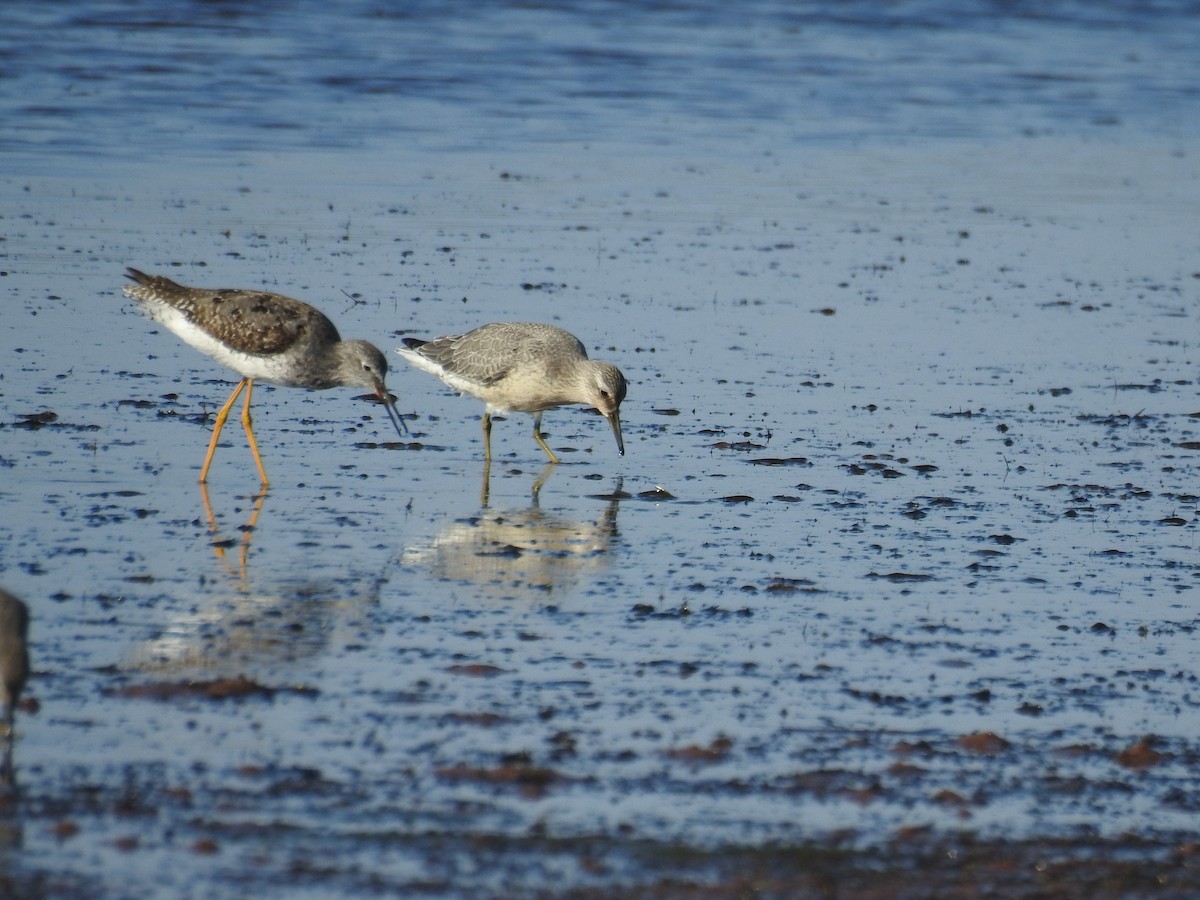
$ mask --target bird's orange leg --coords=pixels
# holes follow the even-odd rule
[[[241,420],[244,427],[250,448],[254,456],[263,487],[269,486],[269,482],[252,428],[252,424],[250,412],[250,407],[253,385],[253,380],[247,380],[247,387]]]
[[[249,383],[249,379],[243,378],[235,387],[229,398],[218,412],[214,424],[214,429],[198,481],[202,484],[206,482],[209,469],[223,428],[230,411],[238,396]]]

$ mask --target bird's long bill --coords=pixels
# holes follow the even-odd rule
[[[625,451],[623,441],[620,421],[618,412],[614,411],[608,418],[612,428],[617,444],[620,456],[624,456]]]
[[[376,394],[377,397],[385,407],[391,420],[394,425],[399,436],[404,439],[408,434],[408,430],[402,419],[399,415],[395,405],[395,402],[385,388],[380,388]]]

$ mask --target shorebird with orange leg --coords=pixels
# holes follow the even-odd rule
[[[335,326],[324,314],[304,302],[278,294],[254,290],[193,288],[131,268],[126,271],[133,283],[124,287],[125,294],[137,302],[142,311],[186,342],[243,376],[215,418],[213,432],[198,481],[205,484],[223,426],[237,398],[245,391],[241,420],[264,487],[270,484],[252,428],[250,405],[254,382],[260,380],[279,385],[319,390],[341,386],[367,388],[385,407],[400,437],[407,431],[384,382],[388,369],[386,358],[374,345],[362,340],[342,340]]]

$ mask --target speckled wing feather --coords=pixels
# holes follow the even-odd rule
[[[444,336],[424,343],[406,340],[405,344],[442,368],[445,373],[484,386],[496,384],[515,369],[536,365],[552,368],[556,359],[587,358],[586,349],[574,336],[554,326],[534,323],[491,323],[464,334]],[[562,352],[554,351],[558,344],[562,345]]]
[[[130,267],[127,274],[138,285],[126,287],[126,293],[151,307],[156,303],[165,304],[177,310],[196,326],[233,349],[247,354],[272,355],[313,340],[335,342],[341,339],[333,323],[316,309],[300,301],[278,294],[245,290],[188,288],[161,276],[151,276]]]
[[[482,386],[491,385],[503,378],[512,368],[512,358],[484,334],[489,325],[465,334],[447,335],[412,347],[422,356],[441,368],[445,374]],[[493,347],[493,352],[483,352]]]

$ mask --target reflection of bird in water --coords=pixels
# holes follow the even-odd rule
[[[360,602],[346,599],[340,586],[308,582],[275,585],[265,590],[255,590],[244,584],[225,589],[214,579],[201,596],[190,596],[178,602],[169,619],[154,635],[131,646],[121,668],[161,676],[201,675],[208,678],[241,676],[262,666],[296,665],[307,673],[313,659],[328,651],[342,620],[352,617]]]
[[[132,647],[125,667],[159,675],[201,672],[207,677],[238,676],[264,662],[296,663],[326,651],[340,619],[350,614],[356,604],[340,602],[344,592],[340,588],[310,580],[310,571],[297,571],[295,583],[275,583],[261,588],[252,580],[248,558],[251,540],[258,526],[267,493],[265,489],[251,497],[238,497],[240,503],[250,502],[247,522],[238,526],[241,539],[225,539],[205,484],[199,486],[209,533],[206,538],[219,563],[217,578],[204,579],[200,590],[178,603],[168,623],[157,633]],[[236,544],[239,548],[236,568],[225,555]],[[229,518],[239,523],[246,511],[239,506]],[[225,533],[233,532],[227,523]]]
[[[254,380],[317,390],[343,386],[370,389],[385,407],[401,437],[403,425],[386,388],[387,360],[375,346],[363,340],[342,341],[334,323],[312,306],[287,296],[252,290],[191,288],[129,267],[127,276],[137,284],[124,286],[125,294],[137,301],[142,311],[193,346],[241,374],[241,379],[218,414],[199,480],[204,484],[226,419],[240,393],[246,391],[241,420],[264,487],[269,483],[251,426],[250,405]]]
[[[435,375],[452,387],[486,402],[483,420],[486,459],[491,459],[491,414],[515,411],[531,413],[534,418],[533,437],[554,464],[560,460],[545,441],[540,429],[543,411],[567,404],[583,404],[596,407],[611,425],[621,455],[625,454],[618,411],[627,391],[626,379],[614,365],[589,359],[582,343],[572,334],[554,325],[535,323],[492,323],[462,334],[444,336],[428,341],[406,338],[397,352],[416,367]]]
[[[4,741],[3,762],[0,768],[0,783],[11,785],[14,780],[12,757],[12,746],[15,709],[28,677],[29,663],[27,645],[28,621],[28,609],[23,602],[0,588],[0,700],[3,704],[6,729]]]
[[[470,582],[489,596],[511,599],[514,593],[533,591],[551,593],[564,591],[588,574],[607,568],[610,551],[617,535],[618,500],[610,501],[594,521],[576,521],[542,511],[535,492],[530,507],[501,510],[484,507],[476,517],[451,523],[427,544],[405,549],[403,563],[427,568],[435,578]]]

